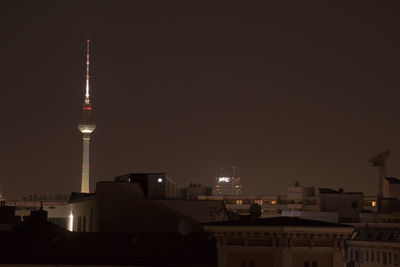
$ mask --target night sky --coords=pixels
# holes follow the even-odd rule
[[[0,2],[0,67],[1,117],[0,184],[6,198],[17,198],[25,195],[67,193],[80,190],[82,147],[81,135],[77,128],[85,85],[85,39],[91,39],[91,89],[96,128],[91,140],[91,190],[97,181],[108,180],[127,172],[165,172],[180,185],[196,182],[211,186],[222,164],[228,170],[235,164],[241,176],[245,194],[285,194],[288,186],[296,179],[306,186],[343,188],[347,191],[360,191],[376,195],[378,171],[367,163],[370,157],[386,148],[391,150],[387,175],[400,177],[400,6],[398,1],[348,1],[344,4],[300,1],[265,1],[263,5],[242,1],[237,4],[199,1],[19,1],[10,0]]]

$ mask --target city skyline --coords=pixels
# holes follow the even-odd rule
[[[212,186],[221,166],[238,166],[243,186],[243,194],[281,194],[295,179],[307,186],[343,188],[347,191],[362,191],[370,195],[378,193],[378,171],[367,162],[373,155],[388,148],[391,152],[388,162],[387,176],[400,177],[399,90],[400,38],[396,31],[400,21],[394,12],[398,3],[390,2],[383,6],[366,3],[362,6],[317,4],[307,7],[293,1],[290,6],[276,3],[257,7],[253,6],[181,5],[120,2],[92,2],[82,9],[80,3],[59,2],[55,3],[45,1],[18,3],[11,1],[5,4],[0,17],[0,33],[7,37],[0,45],[3,61],[0,67],[3,102],[0,109],[6,130],[2,131],[1,175],[0,184],[4,196],[12,198],[35,193],[65,193],[80,191],[82,151],[79,132],[75,129],[80,117],[85,57],[85,40],[92,39],[91,69],[97,131],[91,147],[91,189],[97,181],[108,180],[128,172],[165,172],[179,184],[184,185],[194,182]]]

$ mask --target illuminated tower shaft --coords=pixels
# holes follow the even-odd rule
[[[92,112],[92,107],[90,102],[89,85],[89,40],[87,40],[87,50],[86,73],[86,82],[85,99],[84,103],[82,107],[82,112],[81,119],[78,125],[78,129],[80,130],[83,135],[83,147],[82,170],[81,193],[90,193],[89,182],[90,182],[89,177],[90,166],[89,163],[89,150],[91,135],[91,133],[95,130],[96,126],[93,119]]]
[[[83,134],[83,152],[82,169],[81,193],[89,193],[89,172],[90,168],[89,163],[89,154],[90,138],[90,134]]]

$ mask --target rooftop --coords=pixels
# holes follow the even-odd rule
[[[366,225],[363,227],[358,227],[354,230],[350,240],[355,241],[381,242],[385,242],[400,243],[400,226],[397,224],[389,224],[385,226],[372,226]]]
[[[345,191],[341,188],[337,190],[336,190],[329,188],[318,188],[320,194],[363,194],[363,192],[343,192]]]
[[[283,217],[278,217],[264,218],[252,220],[248,219],[249,220],[239,220],[229,221],[215,222],[204,224],[206,226],[264,226],[268,227],[281,226],[288,226],[311,227],[336,227],[347,228],[351,228],[354,226],[349,225],[320,221],[304,219],[299,218],[295,217],[291,217],[281,216]]]
[[[34,264],[41,265],[50,264],[73,265],[77,264],[82,265],[161,266],[180,266],[185,267],[192,266],[207,267],[216,265],[216,250],[214,240],[208,239],[206,234],[192,234],[185,236],[185,242],[180,234],[140,233],[118,233],[96,232],[70,232],[49,222],[41,220],[33,220],[22,223],[12,231],[4,232],[0,231],[0,264]]]
[[[400,179],[393,177],[385,177],[385,178],[389,183],[390,184],[400,184]]]

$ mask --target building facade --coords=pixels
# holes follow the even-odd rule
[[[360,222],[360,214],[363,210],[364,196],[362,192],[344,192],[341,190],[335,190],[324,188],[319,188],[318,201],[318,207],[319,211],[328,212],[337,212],[338,214],[339,222],[347,223],[356,222]]]
[[[212,194],[212,188],[210,187],[204,186],[198,183],[191,183],[186,187],[182,188],[182,194],[181,194],[183,199],[192,200],[198,200],[199,196],[203,195],[204,196],[211,196]]]
[[[221,167],[221,174],[217,177],[216,177],[214,189],[214,195],[241,195],[242,193],[242,186],[241,179],[240,177],[236,175],[236,168],[237,167],[233,166],[232,171],[232,176],[228,176],[223,174],[223,167]]]
[[[400,223],[374,223],[372,224],[368,224],[356,228],[352,234],[350,239],[346,240],[345,261],[347,267],[365,267],[400,266]]]
[[[248,220],[224,222],[207,224],[204,226],[205,230],[211,232],[216,239],[216,243],[218,252],[218,267],[255,267],[259,266],[282,267],[342,267],[342,263],[344,248],[344,240],[352,233],[353,227],[345,225],[287,217],[277,217],[254,220]]]
[[[363,193],[345,193],[332,190],[320,189],[316,190],[312,187],[304,187],[288,187],[288,192],[284,195],[240,195],[198,196],[202,200],[220,200],[224,201],[228,211],[242,215],[249,215],[249,208],[252,203],[256,203],[260,205],[262,209],[261,218],[265,218],[279,216],[283,215],[290,216],[302,217],[306,219],[313,219],[334,222],[359,222],[362,217],[372,221],[375,219],[370,217],[376,210],[376,196],[364,196]],[[363,212],[366,212],[365,217]]]
[[[171,197],[175,191],[167,184],[163,184],[169,182],[164,173],[155,173],[147,174],[141,173],[139,174],[128,174],[117,177],[115,181],[97,183],[95,194],[81,194],[76,197],[71,199],[67,217],[69,217],[68,229],[72,231],[83,232],[140,232],[177,233],[184,228],[185,231],[197,233],[203,231],[199,223],[204,223],[216,221],[222,221],[228,219],[225,207],[223,202],[211,200],[206,201],[192,200],[184,200]]]

